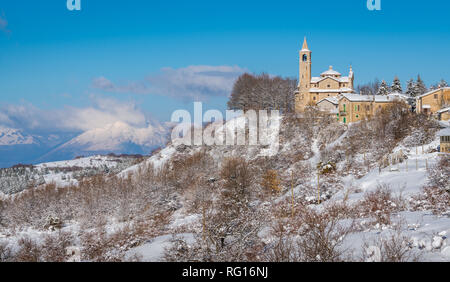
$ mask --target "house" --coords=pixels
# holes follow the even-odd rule
[[[450,153],[450,128],[448,127],[439,132],[438,134],[440,137],[440,152],[446,153]]]
[[[399,93],[394,93],[386,95],[372,95],[350,94],[344,94],[340,95],[338,99],[339,103],[338,108],[337,119],[341,122],[347,124],[347,123],[356,122],[367,118],[371,118],[378,112],[397,101],[401,101],[407,104],[407,96],[403,94]]]
[[[437,112],[437,116],[438,120],[443,121],[445,121],[450,120],[450,107],[447,107],[442,109],[438,111]]]
[[[325,71],[321,73],[319,77],[312,77],[312,61],[311,56],[312,52],[309,50],[307,42],[305,37],[302,48],[299,53],[299,83],[295,92],[295,108],[296,112],[303,112],[306,106],[312,105],[316,105],[321,102],[326,98],[336,97],[341,94],[354,92],[353,84],[354,82],[354,74],[351,66],[348,76],[343,76],[331,66]]]
[[[328,97],[321,100],[317,103],[317,106],[320,111],[325,112],[332,114],[338,114],[338,108],[339,102],[337,98],[338,97]]]
[[[445,87],[436,89],[419,96],[416,99],[416,113],[422,113],[428,115],[436,115],[438,111],[449,106],[450,104],[450,87]]]

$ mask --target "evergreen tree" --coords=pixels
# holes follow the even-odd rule
[[[427,92],[427,88],[425,84],[422,80],[420,76],[421,75],[418,75],[417,80],[415,86],[415,95],[413,96],[419,96]]]
[[[415,83],[413,79],[410,79],[407,83],[407,88],[406,93],[408,96],[415,97]]]
[[[439,88],[448,87],[448,86],[447,82],[443,79],[442,78],[438,85]]]
[[[385,95],[389,94],[390,90],[389,92],[389,87],[385,81],[383,80],[378,90],[377,95]]]
[[[447,82],[443,79],[441,79],[441,81],[431,86],[430,85],[429,91],[435,90],[440,88],[447,87],[448,87],[448,86]]]
[[[394,92],[402,93],[403,90],[402,89],[401,83],[398,77],[396,75],[395,77],[392,84],[391,89],[391,90],[394,94]]]

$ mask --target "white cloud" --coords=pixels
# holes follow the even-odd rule
[[[197,66],[191,66],[176,69],[170,68],[165,68],[161,69],[160,73],[147,77],[145,81],[129,83],[125,85],[117,85],[108,79],[102,76],[93,80],[92,87],[108,92],[146,94],[156,94],[183,99],[192,100],[196,99],[201,100],[209,97],[222,96],[226,97],[230,94],[234,83],[238,76],[245,72],[246,70],[237,66],[212,66],[201,65]]]
[[[127,102],[111,99],[98,98],[92,97],[92,105],[83,108],[79,107],[66,106],[64,109],[50,110],[46,110],[40,109],[29,103],[25,103],[18,105],[8,105],[1,107],[0,124],[10,127],[36,131],[86,131],[91,129],[100,128],[118,121],[124,122],[132,126],[139,127],[146,127],[148,118],[144,112],[132,101]]]
[[[98,89],[100,89],[107,92],[126,93],[143,94],[149,94],[150,92],[149,87],[142,82],[139,83],[137,82],[131,82],[125,85],[121,86],[114,84],[112,81],[102,76],[101,77],[95,78],[92,83],[92,87]]]

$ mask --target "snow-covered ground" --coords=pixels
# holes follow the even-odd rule
[[[408,201],[413,196],[419,194],[427,182],[427,169],[436,164],[442,153],[435,152],[439,144],[438,133],[433,141],[423,146],[411,147],[401,143],[391,152],[390,156],[393,160],[400,154],[404,160],[380,169],[376,167],[371,169],[361,177],[350,174],[339,178],[340,184],[343,188],[320,205],[310,205],[318,210],[332,202],[338,202],[344,199],[349,203],[354,204],[362,200],[367,192],[375,191],[381,184],[389,187],[394,196],[400,195]],[[353,260],[362,257],[365,243],[387,237],[399,229],[402,235],[408,238],[408,243],[414,252],[420,255],[420,261],[450,261],[450,217],[434,215],[431,211],[416,211],[407,210],[392,214],[392,225],[369,224],[372,218],[359,218],[357,222],[359,229],[345,238],[343,247],[350,250]],[[137,172],[147,165],[152,165],[156,170],[179,154],[182,158],[197,151],[201,147],[189,147],[177,146],[170,144],[141,163],[124,167],[122,162],[117,161],[117,157],[103,156],[97,156],[67,161],[48,163],[37,165],[36,169],[49,172],[42,175],[46,183],[52,182],[61,185],[67,185],[71,181],[75,181],[71,171],[56,171],[65,167],[77,167],[85,169],[97,168],[108,170],[120,169],[119,176],[124,177]],[[173,233],[189,242],[194,242],[193,230],[201,230],[202,218],[200,214],[190,211],[184,206],[172,213],[169,223],[165,227],[163,235],[152,238],[142,244],[127,251],[125,259],[131,259],[136,256],[145,261],[162,261],[165,248],[169,247]],[[242,156],[250,160],[262,155],[264,149],[275,153],[275,148],[270,146],[262,147],[216,146],[207,152],[215,159],[220,159],[227,155],[238,155],[243,152]],[[313,138],[311,145],[312,156],[303,161],[313,167],[320,161],[319,141]],[[308,185],[315,187],[317,179],[315,169],[303,183],[294,188],[294,194],[299,201],[302,190]],[[329,149],[345,141],[346,131],[329,145]],[[282,154],[292,149],[292,144],[288,143],[281,146]],[[260,232],[263,241],[270,241],[269,232]],[[274,200],[275,203],[291,195],[290,191]],[[39,237],[40,233],[34,230],[23,231],[31,234],[35,237]],[[226,130],[230,124],[226,123],[221,130]],[[270,134],[274,134],[275,126],[271,130]],[[0,241],[5,236],[0,234]],[[289,167],[285,170],[289,171],[293,167]],[[75,224],[70,228],[75,229]]]
[[[157,262],[162,260],[165,250],[171,246],[172,235],[163,235],[152,239],[137,247],[130,249],[127,253],[125,257],[126,260],[136,257],[140,259],[140,261],[147,262]],[[195,239],[193,233],[182,233],[178,234],[174,234],[177,238],[182,239],[189,244],[193,243]]]

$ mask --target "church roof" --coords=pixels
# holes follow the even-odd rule
[[[333,67],[331,65],[328,70],[324,72],[321,73],[321,76],[327,76],[329,75],[334,76],[338,76],[342,75],[338,72],[334,70],[333,71]]]
[[[353,92],[353,89],[346,87],[341,87],[343,88],[335,89],[327,89],[311,88],[310,87],[309,92],[316,93],[336,93],[349,92]]]
[[[349,78],[348,76],[340,77],[337,78],[332,76],[324,76],[322,77],[312,77],[311,79],[311,83],[317,83],[323,80],[328,78],[333,79],[339,82],[343,82],[347,83],[349,82]]]

